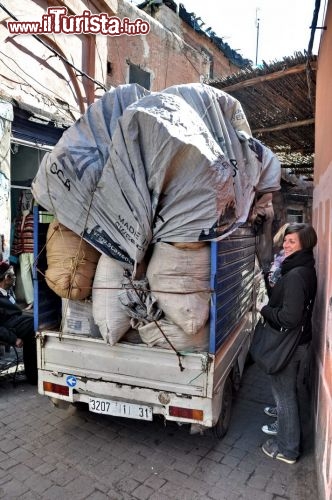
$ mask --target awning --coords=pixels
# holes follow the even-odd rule
[[[24,110],[18,108],[14,108],[14,119],[12,123],[12,142],[15,142],[29,146],[48,150],[58,142],[62,135],[66,127],[60,128],[55,126],[54,123],[45,118],[42,124],[42,118],[37,118],[32,114]]]

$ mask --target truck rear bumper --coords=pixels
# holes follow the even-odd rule
[[[59,339],[59,333],[47,331],[39,333],[37,337],[37,344],[39,376],[38,387],[39,393],[69,403],[90,403],[90,410],[113,415],[151,420],[151,415],[161,415],[167,420],[185,423],[197,423],[207,427],[215,426],[220,414],[224,386],[234,367],[247,352],[250,338],[251,322],[248,315],[238,326],[225,342],[216,355],[209,353],[182,353],[181,362],[184,370],[180,369],[177,357],[173,351],[143,346],[120,343],[110,347],[102,340],[71,335],[63,335]],[[120,413],[119,408],[130,409],[130,405],[134,405],[131,415]],[[98,408],[93,408],[94,401],[98,403]]]
[[[110,404],[104,403],[102,409],[113,407],[113,402],[117,403],[116,407],[132,405],[147,408],[146,415],[162,415],[167,420],[190,423],[194,422],[209,427],[213,424],[212,399],[213,390],[214,356],[207,353],[182,353],[181,362],[184,369],[180,369],[177,356],[174,351],[120,343],[110,347],[102,340],[63,334],[60,340],[58,332],[46,332],[38,333],[37,340],[39,377],[38,386],[38,393],[70,403],[81,402],[91,404],[93,398],[112,402]]]
[[[71,403],[85,403],[89,405],[89,409],[94,412],[109,415],[147,420],[152,420],[154,415],[162,415],[165,420],[186,423],[197,423],[207,427],[212,427],[215,423],[217,417],[213,418],[213,398],[200,397],[184,394],[178,394],[167,391],[129,386],[123,384],[93,380],[84,380],[71,374],[55,374],[49,371],[39,370],[38,392],[54,400]]]

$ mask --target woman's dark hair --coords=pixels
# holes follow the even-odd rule
[[[298,233],[300,242],[303,249],[312,249],[317,243],[317,236],[316,232],[312,226],[308,224],[302,223],[290,223],[285,231],[284,236],[294,233]]]

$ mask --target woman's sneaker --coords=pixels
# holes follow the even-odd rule
[[[263,425],[262,427],[262,431],[267,434],[272,435],[277,435],[278,431],[278,422],[276,419],[276,421],[270,424]]]
[[[275,418],[277,418],[277,407],[268,406],[264,408],[264,413],[269,416]]]
[[[296,463],[296,459],[287,457],[280,452],[277,444],[274,440],[270,439],[263,444],[261,448],[264,453],[271,458],[282,461],[288,464],[292,464]]]

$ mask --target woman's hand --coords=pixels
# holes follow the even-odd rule
[[[261,311],[261,310],[265,304],[264,304],[261,302],[257,302],[256,305],[256,311],[260,313]]]
[[[262,309],[266,304],[267,306],[268,300],[267,296],[264,300],[258,300],[256,303],[256,311],[260,313]]]

